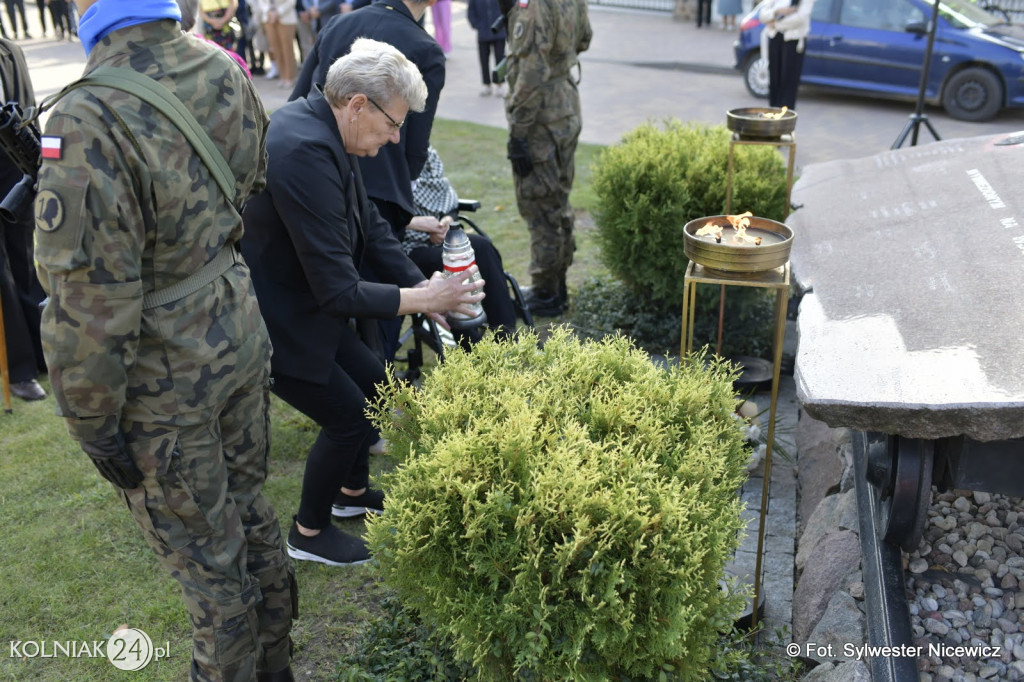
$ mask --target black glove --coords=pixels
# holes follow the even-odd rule
[[[520,177],[526,177],[533,171],[533,165],[530,156],[528,143],[526,138],[521,138],[511,137],[508,142],[508,159],[511,160],[513,172]]]
[[[98,440],[81,442],[81,447],[91,460],[104,478],[121,488],[130,489],[137,487],[144,477],[132,459],[128,451],[122,434],[119,431],[116,435]]]

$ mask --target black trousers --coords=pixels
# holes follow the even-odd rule
[[[769,104],[773,107],[787,106],[790,110],[795,108],[804,58],[804,52],[797,51],[798,41],[793,40],[789,41],[785,40],[781,33],[775,35],[769,42],[768,48],[769,90]]]
[[[491,75],[490,56],[493,51],[494,59],[494,67],[504,58],[505,52],[505,39],[492,41],[478,41],[478,50],[482,76],[482,83],[489,86],[492,82]]]
[[[10,381],[16,383],[35,379],[46,370],[40,336],[40,326],[41,312],[38,306],[45,295],[37,279],[33,263],[33,236],[34,222],[30,208],[17,223],[7,223],[0,220],[0,299],[2,303]],[[5,187],[10,183],[2,182],[0,188]],[[0,189],[0,194],[6,196],[7,192]],[[3,161],[10,163],[4,155]]]
[[[350,328],[346,326],[336,352],[334,364],[329,368],[328,383],[322,385],[274,373],[273,392],[290,405],[317,423],[321,430],[307,456],[297,520],[303,527],[320,530],[330,524],[332,503],[341,486],[357,490],[369,484],[369,447],[378,437],[365,413],[368,403],[376,398],[376,384],[386,379],[384,366],[377,355],[368,348]]]
[[[6,7],[7,16],[12,24],[12,37],[16,37],[17,33],[17,22],[16,20],[17,14],[20,14],[22,26],[22,34],[27,36],[28,30],[25,9],[24,0],[4,0]]]
[[[700,27],[704,24],[711,25],[711,18],[712,0],[697,0],[697,26]]]
[[[58,35],[63,35],[67,37],[71,36],[72,30],[69,14],[68,2],[65,0],[50,0],[49,6],[54,29]]]
[[[42,0],[38,0],[36,1],[41,26],[42,30],[42,33],[45,37],[46,31],[46,3]]]
[[[3,309],[3,317],[9,376],[11,383],[18,383],[35,379],[39,376],[36,359],[33,348],[33,340],[23,307],[20,293],[14,281],[7,258],[6,250],[0,243],[0,303]],[[38,330],[38,314],[36,324]]]

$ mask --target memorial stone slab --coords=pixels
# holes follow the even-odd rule
[[[791,260],[795,284],[805,291],[798,314],[799,347],[796,364],[797,395],[807,413],[827,424],[927,440],[962,435],[986,442],[1024,436],[1024,132],[944,141],[886,152],[861,159],[836,161],[806,166],[793,190],[793,204],[800,206],[785,222],[795,231]]]

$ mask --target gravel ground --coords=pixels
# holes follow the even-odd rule
[[[915,552],[907,556],[906,573],[911,622],[916,645],[922,647],[918,662],[921,682],[936,682],[990,680],[1024,681],[1024,627],[1019,616],[1024,614],[1024,509],[1019,498],[978,492],[957,491],[935,494],[921,544]]]

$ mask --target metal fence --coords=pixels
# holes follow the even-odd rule
[[[647,10],[670,13],[674,13],[676,9],[676,0],[587,0],[590,5]],[[758,0],[742,0],[742,14],[748,13]],[[684,0],[684,4],[692,14],[696,12],[696,0]],[[717,3],[715,1],[712,6],[712,14],[714,18],[719,18]],[[1019,1],[1024,5],[1024,0]],[[985,0],[991,2],[997,0]]]
[[[636,9],[649,10],[663,12],[674,12],[675,6],[675,0],[588,0],[590,5],[594,5]]]
[[[1024,0],[978,0],[978,4],[991,11],[1001,12],[1008,19],[1016,23],[1020,23],[1024,22]]]

